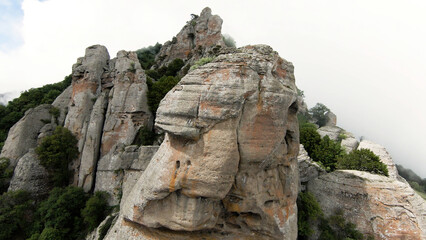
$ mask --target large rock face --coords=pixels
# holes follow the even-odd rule
[[[216,47],[216,51],[225,45],[221,32],[222,24],[223,20],[217,15],[212,15],[211,9],[207,7],[201,12],[200,17],[196,16],[184,26],[182,30],[172,40],[165,43],[156,57],[157,67],[162,67],[177,58],[184,60],[189,60],[194,61],[200,58],[207,53]]]
[[[14,174],[11,180],[8,191],[24,190],[28,192],[35,198],[41,198],[47,196],[52,186],[49,182],[49,175],[46,169],[41,165],[36,153],[35,153],[34,149],[30,149],[22,158],[20,158],[14,171]]]
[[[28,152],[30,148],[34,148],[37,147],[37,142],[38,136],[42,127],[46,125],[46,123],[51,122],[52,117],[49,111],[52,107],[51,105],[47,104],[43,104],[33,109],[29,109],[25,114],[10,130],[1,153],[0,157],[4,157],[10,159],[10,165],[14,167],[17,164],[18,160]]]
[[[121,216],[107,238],[148,239],[154,235],[156,239],[184,238],[207,236],[214,236],[224,239],[258,238],[269,239],[297,239],[297,212],[296,201],[298,189],[298,180],[297,155],[299,146],[297,116],[297,97],[292,64],[282,59],[269,46],[259,45],[245,47],[237,50],[233,53],[220,55],[214,61],[191,72],[163,98],[157,113],[156,127],[166,133],[165,139],[122,206]]]
[[[297,157],[298,163],[299,172],[300,184],[300,191],[305,191],[307,183],[312,180],[323,174],[326,174],[326,171],[320,167],[317,163],[312,160],[308,155],[302,144],[300,144],[299,153]]]
[[[314,194],[320,204],[323,211],[326,215],[330,215],[339,209],[343,210],[346,219],[356,224],[361,233],[374,235],[375,239],[409,239],[418,240],[425,239],[426,220],[426,202],[411,189],[408,184],[388,177],[352,170],[342,170],[320,176],[316,179],[309,182],[307,186],[307,190]]]

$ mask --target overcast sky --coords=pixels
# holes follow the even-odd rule
[[[412,169],[422,177],[426,177],[426,93],[426,0],[394,1],[390,0],[360,1],[341,0],[249,1],[193,0],[189,1],[93,0],[0,0],[0,93],[15,92],[60,81],[71,72],[71,67],[78,57],[83,56],[85,48],[94,44],[101,44],[107,47],[112,58],[120,49],[135,50],[158,42],[163,43],[178,33],[192,13],[199,14],[204,7],[208,6],[224,20],[222,32],[230,34],[240,46],[251,44],[267,44],[273,47],[281,56],[295,65],[296,85],[305,92],[307,102],[310,108],[317,102],[325,103],[338,117],[338,125],[358,136],[363,136],[385,146],[392,155],[395,162]]]

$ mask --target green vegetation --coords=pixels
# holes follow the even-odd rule
[[[31,229],[32,218],[31,217],[31,213],[34,209],[34,203],[31,199],[30,195],[24,191],[17,191],[13,192],[9,192],[3,193],[0,197],[0,239],[8,240],[9,239],[19,239],[18,235],[21,237],[27,235]]]
[[[110,216],[106,221],[105,224],[102,225],[99,230],[99,239],[97,240],[103,240],[111,226],[113,222],[114,218],[115,217]]]
[[[194,70],[208,63],[209,63],[215,59],[211,57],[204,57],[206,58],[202,58],[195,62],[193,66],[191,66],[190,70]]]
[[[235,48],[236,46],[236,41],[228,34],[224,34],[223,37],[223,41],[224,41],[226,46],[229,47],[231,47]]]
[[[43,165],[48,171],[51,177],[54,186],[64,186],[68,184],[69,175],[68,164],[78,156],[77,140],[73,134],[67,129],[63,127],[59,126],[54,131],[53,135],[45,137],[40,144],[35,150],[40,160],[41,165]]]
[[[171,89],[180,81],[180,77],[167,76],[163,76],[156,82],[154,82],[150,79],[147,80],[148,88],[149,90],[147,95],[148,99],[148,104],[152,113],[155,115],[160,103],[160,102]]]
[[[355,150],[346,155],[345,155],[338,159],[337,166],[338,169],[350,169],[355,170],[366,171],[377,174],[388,176],[388,170],[386,165],[381,162],[379,157],[370,150],[366,149],[362,149],[358,150]]]
[[[405,168],[401,165],[396,165],[398,172],[398,174],[402,177],[407,180],[411,187],[421,196],[425,199],[426,199],[426,178],[422,178],[415,173],[410,169]]]
[[[145,70],[147,70],[151,68],[155,61],[155,57],[159,52],[162,46],[162,45],[157,42],[154,46],[151,46],[137,50],[136,52],[137,56],[142,68]]]
[[[315,233],[314,226],[318,226],[317,232],[318,230],[319,239],[326,240],[331,240],[352,239],[356,240],[369,239],[375,239],[370,236],[366,238],[356,229],[356,225],[345,220],[342,211],[338,211],[329,217],[325,217],[318,202],[312,194],[308,192],[305,193],[301,192],[298,197],[297,203],[298,209],[298,239],[303,240],[308,239]]]
[[[10,164],[10,160],[6,158],[0,158],[0,194],[3,194],[1,193],[6,192],[9,186],[10,179],[12,178],[13,174],[13,168],[9,166]]]
[[[344,156],[344,151],[340,144],[333,141],[327,136],[321,139],[321,137],[317,131],[316,126],[310,123],[306,123],[300,126],[300,142],[304,147],[310,157],[315,161],[320,163],[328,171],[333,171],[335,170],[338,158]]]
[[[83,219],[84,223],[86,224],[89,231],[91,231],[97,227],[103,220],[108,214],[109,210],[107,200],[107,193],[103,192],[96,192],[86,203],[85,207],[81,212]]]
[[[307,192],[305,193],[301,192],[298,197],[297,201],[298,211],[298,233],[299,239],[306,239],[310,237],[314,232],[312,227],[315,223],[323,214],[319,204],[311,193]]]
[[[133,143],[133,144],[141,146],[152,145],[153,145],[155,138],[155,133],[152,131],[146,126],[142,127],[141,127],[138,132]]]
[[[172,62],[171,61],[167,67],[165,66],[155,70],[146,70],[145,73],[150,77],[155,80],[158,80],[165,76],[177,76],[177,75],[180,70],[184,65],[184,63],[182,59],[176,58],[178,59],[174,59]]]
[[[30,89],[21,93],[20,97],[8,102],[7,106],[0,105],[0,151],[4,144],[5,139],[6,140],[9,129],[20,119],[24,116],[24,114],[28,109],[33,108],[41,104],[51,104],[71,83],[72,77],[70,75],[65,77],[63,81],[53,84],[49,84],[42,86],[44,87]]]

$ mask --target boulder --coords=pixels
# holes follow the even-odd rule
[[[65,119],[66,116],[68,112],[68,108],[69,104],[70,104],[72,91],[73,91],[72,86],[69,86],[56,98],[52,104],[53,107],[57,108],[60,112],[60,113],[57,119],[57,124],[63,126]]]
[[[160,50],[156,57],[157,67],[167,66],[172,61],[177,58],[184,60],[190,60],[191,64],[210,52],[216,52],[225,46],[221,32],[222,24],[223,20],[217,15],[212,15],[210,8],[206,7],[201,12],[200,16],[193,15],[193,17],[172,40],[165,43]]]
[[[302,144],[300,144],[299,151],[299,153],[297,157],[299,170],[300,186],[299,191],[305,191],[307,183],[312,180],[323,174],[326,174],[326,171],[322,168],[308,156],[308,154],[304,148]]]
[[[343,210],[345,219],[356,224],[358,230],[365,234],[373,235],[377,239],[416,239],[418,240],[425,239],[426,220],[426,202],[412,190],[408,184],[391,178],[366,172],[351,170],[341,170],[322,175],[308,183],[307,190],[315,196],[319,203],[325,215],[329,216],[337,210]]]
[[[37,147],[37,142],[38,136],[42,127],[51,122],[52,117],[49,111],[52,107],[51,105],[47,104],[43,104],[28,110],[23,117],[15,124],[12,127],[9,131],[8,136],[3,147],[1,152],[0,157],[9,158],[11,167],[15,167],[19,159],[27,153],[29,149]]]
[[[398,179],[400,178],[395,164],[391,156],[387,150],[383,146],[368,140],[362,140],[359,144],[358,149],[368,149],[370,150],[380,158],[380,161],[386,165],[388,170],[389,176],[389,177],[394,179]]]
[[[337,117],[333,112],[329,111],[326,114],[326,121],[325,126],[336,126],[337,122]]]
[[[344,130],[339,127],[335,126],[324,126],[320,128],[317,131],[320,135],[322,138],[326,136],[327,136],[332,140],[337,141],[339,140],[339,136]]]
[[[34,149],[30,149],[24,156],[20,158],[17,164],[12,178],[9,186],[8,191],[24,190],[30,193],[33,198],[40,199],[47,196],[52,186],[49,181],[49,175],[46,169],[41,165],[36,153],[35,153]]]
[[[118,236],[128,239],[134,239],[136,235],[141,239],[147,239],[153,236],[157,239],[183,239],[210,236],[231,239],[251,238],[274,239],[297,239],[297,212],[296,201],[298,190],[298,180],[297,156],[299,149],[297,114],[297,95],[293,72],[293,65],[281,58],[269,46],[257,45],[238,49],[232,53],[219,55],[214,61],[188,73],[166,96],[161,102],[157,112],[156,126],[158,130],[165,132],[165,139],[145,170],[122,205],[121,216],[114,227],[118,231],[107,235],[106,239],[114,239]],[[206,230],[212,234],[206,235]]]

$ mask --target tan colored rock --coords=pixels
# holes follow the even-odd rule
[[[358,140],[356,139],[352,133],[346,131],[342,131],[344,132],[342,133],[344,137],[341,142],[341,146],[343,147],[346,152],[347,153],[348,153],[356,149],[358,149],[357,148],[359,144]]]
[[[192,71],[182,79],[178,85],[169,92],[161,102],[157,112],[156,127],[166,133],[165,139],[127,198],[122,205],[121,217],[114,228],[126,239],[133,239],[137,234],[140,239],[148,239],[152,236],[157,239],[177,239],[204,236],[199,231],[213,231],[212,237],[222,233],[222,239],[260,238],[267,239],[297,239],[297,212],[296,201],[299,181],[296,155],[298,151],[297,96],[292,64],[282,59],[269,46],[261,45],[244,47],[229,54],[220,55],[212,62]],[[105,239],[114,239],[118,235],[111,233]],[[167,228],[173,231],[166,231],[161,229]]]
[[[99,151],[101,144],[102,130],[103,128],[106,109],[108,102],[108,97],[109,91],[107,90],[100,94],[95,103],[92,110],[86,136],[86,140],[81,154],[81,162],[79,172],[78,186],[83,187],[84,191],[89,192],[94,186],[94,178],[96,174],[96,169],[97,163],[99,156]]]
[[[340,134],[345,131],[341,128],[336,126],[324,126],[318,129],[317,130],[317,131],[320,135],[322,138],[326,136],[328,136],[331,140],[338,141],[339,137]]]
[[[109,94],[109,101],[104,124],[103,130],[101,150],[101,157],[106,156],[115,145],[120,144],[131,145],[140,127],[145,126],[149,127],[152,115],[148,108],[147,101],[147,91],[146,78],[138,60],[136,53],[132,52],[121,51],[117,53],[117,58],[110,61],[110,70],[109,75],[114,86]]]
[[[196,17],[188,22],[172,41],[166,42],[162,47],[156,58],[157,67],[167,66],[172,61],[177,58],[181,59],[185,61],[191,59],[191,63],[199,59],[215,48],[215,51],[225,46],[221,32],[222,24],[223,20],[217,15],[212,15],[210,7],[204,8],[199,17]]]
[[[341,170],[320,176],[316,179],[309,182],[307,186],[307,190],[315,195],[323,211],[326,215],[330,215],[339,209],[343,210],[344,217],[357,225],[357,229],[364,234],[372,234],[377,239],[389,240],[394,239],[407,239],[420,240],[425,239],[426,202],[412,190],[408,184],[388,177],[354,170]]]
[[[75,135],[78,140],[78,148],[80,153],[82,152],[86,141],[86,136],[94,103],[99,95],[101,90],[101,78],[108,65],[109,57],[108,50],[103,46],[97,44],[86,49],[85,57],[78,59],[76,64],[73,65],[72,79],[72,89],[71,100],[68,109],[68,113],[65,120],[64,126],[70,130]],[[81,157],[81,156],[72,163],[72,168],[74,171],[73,184],[78,185]]]
[[[359,144],[358,149],[368,149],[370,150],[380,158],[380,161],[386,165],[388,170],[389,176],[391,178],[395,179],[399,179],[398,171],[392,158],[388,151],[387,152],[386,148],[378,144],[368,140],[362,140]]]
[[[14,171],[14,174],[11,180],[8,191],[24,190],[30,193],[34,198],[39,199],[47,196],[52,186],[49,181],[49,175],[46,169],[41,165],[36,153],[35,153],[34,149],[30,149],[22,158],[20,158]]]
[[[300,186],[299,190],[301,191],[305,191],[307,183],[312,180],[323,174],[326,174],[326,171],[320,167],[317,163],[312,160],[308,155],[302,144],[300,144],[298,156],[297,156],[299,172]]]
[[[57,124],[63,126],[65,119],[66,116],[68,112],[68,108],[71,100],[71,96],[73,89],[72,91],[72,86],[69,86],[56,98],[52,104],[52,106],[60,110],[60,114],[57,120]]]
[[[15,167],[19,159],[27,153],[29,149],[37,147],[37,142],[38,136],[42,127],[51,122],[52,117],[49,111],[52,107],[51,105],[47,104],[42,104],[35,108],[29,109],[21,119],[15,124],[12,127],[9,131],[8,136],[3,147],[0,156],[1,157],[9,158],[11,166]]]

